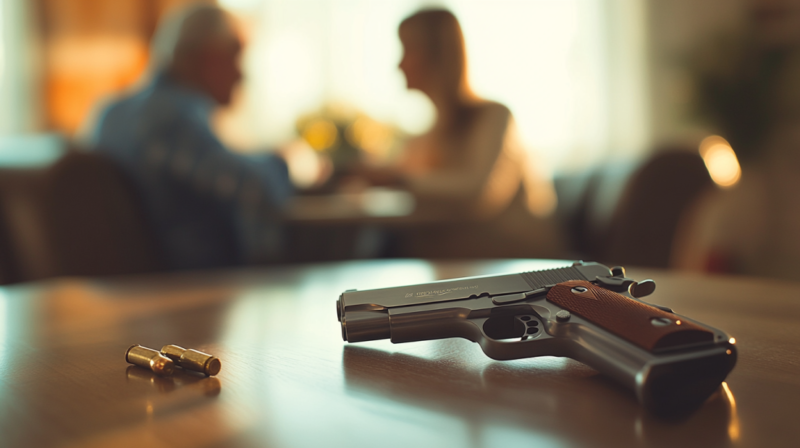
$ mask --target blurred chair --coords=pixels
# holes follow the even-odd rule
[[[13,247],[9,237],[7,226],[5,220],[0,215],[0,285],[7,284],[15,282],[18,277],[17,269],[15,262]],[[0,205],[0,210],[2,210],[2,205]]]
[[[0,136],[0,284],[14,283],[28,279],[42,278],[50,275],[52,266],[40,215],[40,201],[42,178],[48,167],[52,166],[66,152],[66,145],[62,136],[52,133],[35,133],[31,134]]]
[[[619,207],[621,198],[633,174],[640,167],[641,162],[637,160],[615,160],[581,172],[558,176],[554,180],[558,198],[557,215],[568,241],[569,253],[564,254],[562,258],[582,258],[588,260],[599,260],[608,247],[608,234],[615,212]]]
[[[679,222],[690,206],[703,190],[713,185],[702,159],[693,148],[664,148],[643,161],[614,161],[595,167],[587,172],[556,177],[555,184],[559,199],[558,216],[570,243],[570,251],[561,258],[579,258],[621,265],[630,265],[669,268],[672,248]]]
[[[0,285],[44,278],[52,275],[52,254],[48,246],[41,213],[41,194],[42,180],[46,170],[41,168],[2,168],[0,172]]]
[[[44,226],[52,255],[53,275],[101,276],[151,272],[164,268],[159,246],[153,231],[148,222],[139,198],[123,172],[108,158],[96,152],[73,151],[66,155],[48,170],[43,179],[41,203]]]
[[[125,176],[114,163],[101,154],[74,151],[68,152],[49,167],[24,169],[0,169],[0,284],[32,281],[57,276],[103,276],[150,272],[164,269],[159,246],[147,221],[138,197]]]
[[[705,189],[712,187],[713,183],[701,157],[694,151],[672,149],[657,152],[636,171],[627,183],[610,223],[604,240],[606,244],[599,256],[603,260],[616,264],[669,268],[673,242],[679,222],[689,206]]]

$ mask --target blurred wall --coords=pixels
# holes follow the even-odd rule
[[[649,42],[648,61],[651,89],[650,109],[653,141],[659,147],[689,146],[696,147],[702,139],[715,131],[701,122],[693,111],[696,94],[693,89],[694,75],[691,71],[689,59],[701,47],[707,45],[722,33],[728,33],[743,25],[747,0],[647,0],[647,24]]]
[[[35,6],[36,15],[35,28],[40,40],[40,49],[42,57],[41,88],[43,96],[43,120],[46,128],[70,134],[77,132],[99,100],[133,86],[147,68],[149,41],[160,17],[167,11],[192,0],[37,0]]]

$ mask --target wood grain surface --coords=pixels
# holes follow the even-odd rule
[[[524,260],[454,263],[410,261],[350,262],[240,271],[188,273],[112,280],[64,279],[0,289],[0,447],[54,446],[59,447],[230,447],[454,447],[797,446],[800,409],[800,296],[797,284],[750,278],[693,276],[659,271],[628,270],[631,278],[654,278],[659,286],[651,300],[736,336],[740,361],[723,386],[700,409],[682,421],[664,421],[646,413],[629,392],[585,366],[568,359],[552,357],[501,362],[488,359],[476,344],[457,339],[392,345],[388,340],[356,344],[343,343],[334,305],[341,291],[401,285],[463,276],[504,273],[563,266],[563,262]],[[223,362],[220,375],[209,378],[184,372],[164,378],[125,363],[124,352],[132,343],[157,348],[169,343],[216,354]]]

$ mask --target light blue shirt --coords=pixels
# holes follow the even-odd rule
[[[281,251],[280,211],[293,192],[285,162],[280,158],[270,155],[251,157],[235,154],[227,150],[210,128],[209,120],[215,104],[208,96],[179,85],[162,74],[143,90],[113,103],[104,110],[92,135],[92,146],[115,160],[130,177],[140,194],[149,218],[165,251],[169,266],[174,269],[194,269],[279,260]]]

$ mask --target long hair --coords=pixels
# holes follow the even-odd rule
[[[462,30],[458,21],[453,13],[445,9],[426,9],[417,12],[402,21],[399,28],[400,32],[410,32],[421,38],[425,46],[425,51],[430,63],[437,67],[447,83],[458,87],[459,93],[470,93],[467,76],[467,62],[465,45]]]

